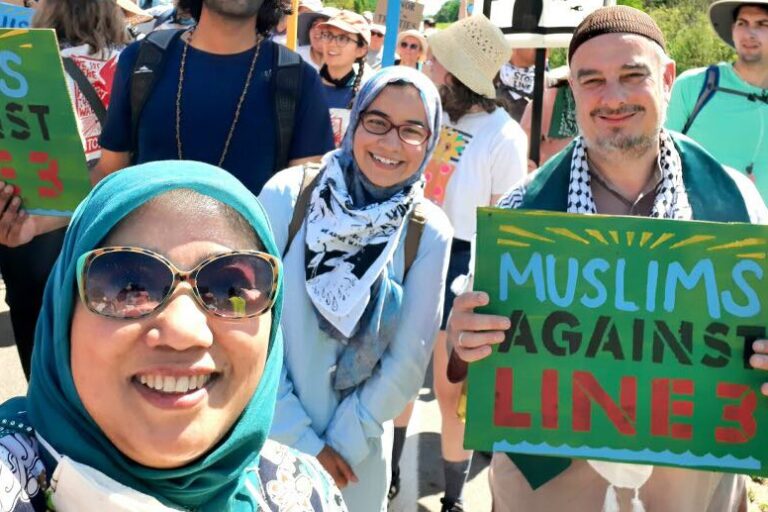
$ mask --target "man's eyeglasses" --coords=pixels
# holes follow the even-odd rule
[[[420,50],[420,45],[416,43],[408,43],[404,41],[400,43],[400,48],[413,50],[415,51]]]
[[[194,299],[204,311],[216,316],[232,319],[248,318],[261,315],[272,307],[276,295],[280,265],[275,257],[259,251],[234,251],[213,256],[206,259],[189,271],[181,271],[162,255],[143,248],[129,247],[106,247],[86,252],[77,260],[77,278],[79,293],[82,302],[91,312],[103,316],[120,319],[132,319],[145,317],[162,308],[182,281],[188,282],[192,288]]]
[[[342,34],[335,35],[329,32],[323,31],[320,36],[323,41],[331,43],[331,42],[335,42],[338,46],[342,47],[346,46],[350,42],[357,44],[358,43],[357,39],[354,39]]]
[[[429,129],[417,124],[408,124],[396,125],[385,117],[375,112],[363,112],[360,118],[360,122],[365,130],[370,133],[376,135],[385,135],[393,129],[396,129],[398,136],[404,143],[416,146],[425,142],[429,137],[431,133]]]

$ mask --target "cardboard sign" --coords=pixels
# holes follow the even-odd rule
[[[27,8],[2,2],[0,2],[0,28],[29,28],[34,10]]]
[[[422,21],[424,9],[424,5],[415,1],[405,0],[400,0],[400,6],[399,23],[396,27],[393,23],[387,23],[387,0],[378,0],[377,7],[374,16],[374,23],[386,26],[388,35],[391,29],[396,33],[402,31],[412,29],[418,30]]]
[[[748,363],[754,339],[765,338],[768,319],[768,226],[673,221],[631,217],[614,217],[481,208],[478,212],[477,262],[475,288],[490,293],[490,305],[481,312],[509,316],[512,326],[491,357],[469,365],[466,448],[685,467],[768,476],[768,450],[764,449],[768,426],[768,398],[760,394],[760,385],[768,380],[768,372],[751,369]]]
[[[616,4],[615,0],[476,0],[476,11],[481,12],[502,30],[514,47],[536,48],[557,47],[567,47],[574,29],[588,14],[601,7]]]
[[[24,208],[31,214],[69,215],[89,190],[90,186],[84,153],[66,84],[54,31],[47,29],[24,30],[0,29],[0,180],[15,186],[20,194]]]

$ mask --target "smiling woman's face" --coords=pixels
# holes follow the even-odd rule
[[[377,135],[370,133],[359,123],[354,134],[353,151],[355,159],[361,171],[374,184],[381,187],[388,187],[404,181],[419,170],[426,154],[427,140],[417,146],[404,143],[394,128],[384,135]],[[395,125],[412,124],[429,129],[426,113],[418,90],[411,85],[397,86],[390,85],[384,88],[365,111],[378,114]]]
[[[258,386],[266,361],[271,323],[271,312],[252,318],[228,320],[203,312],[194,300],[190,284],[181,282],[163,308],[147,317],[135,320],[111,319],[92,313],[77,299],[71,329],[71,364],[75,386],[85,408],[109,439],[123,454],[143,465],[155,468],[179,467],[196,459],[211,449],[234,424]],[[141,247],[162,254],[180,269],[191,269],[208,256],[234,250],[256,249],[253,242],[233,227],[232,222],[211,211],[201,213],[199,208],[178,208],[162,202],[153,201],[123,223],[108,237],[107,244]],[[153,389],[141,381],[155,382],[159,380],[178,389],[192,380],[205,384],[202,388],[168,392]]]

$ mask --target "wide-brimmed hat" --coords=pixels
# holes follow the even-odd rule
[[[768,0],[751,0],[747,1],[725,0],[719,0],[710,5],[709,12],[709,17],[715,31],[722,40],[732,47],[736,47],[732,37],[732,26],[735,20],[735,11],[740,7],[746,5],[765,5],[768,9]]]
[[[493,81],[503,64],[509,60],[512,49],[499,28],[494,25],[482,14],[476,14],[463,19],[428,37],[428,43],[433,55],[448,72],[474,92],[492,99],[497,96]]]
[[[322,27],[335,27],[351,34],[359,34],[368,46],[371,40],[370,25],[363,16],[352,11],[346,10],[342,10],[320,25]]]
[[[316,19],[328,20],[333,16],[339,13],[339,9],[332,7],[325,7],[316,12],[306,12],[298,15],[297,36],[299,46],[304,46],[310,44],[309,31],[312,24]]]
[[[421,54],[419,60],[423,61],[426,57],[427,50],[428,46],[427,38],[423,34],[417,30],[413,29],[409,29],[399,33],[397,39],[397,47],[399,52],[400,43],[407,37],[411,37],[416,39],[419,41],[421,48]]]

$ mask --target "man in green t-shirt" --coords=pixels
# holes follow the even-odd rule
[[[667,113],[666,128],[683,132],[703,146],[722,163],[748,175],[756,184],[763,198],[768,200],[768,0],[752,0],[748,1],[722,0],[712,4],[709,13],[715,31],[726,43],[735,48],[738,57],[735,63],[720,63],[714,66],[690,70],[680,75],[674,85]],[[696,106],[708,80],[708,72],[711,84],[717,83],[714,92],[697,112]]]

